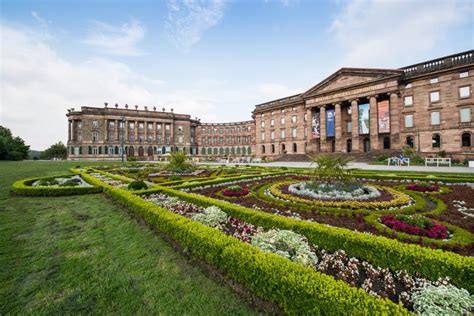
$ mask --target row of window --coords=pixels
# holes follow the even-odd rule
[[[281,115],[282,114],[286,112],[286,108],[285,110],[284,108],[280,110]],[[296,111],[297,109],[297,107],[292,107],[291,109],[292,111]],[[275,113],[275,111],[272,111],[271,113],[272,117]],[[265,113],[262,113],[261,115],[262,119],[265,115]]]
[[[460,117],[460,123],[467,123],[471,122],[471,108],[469,107],[464,107],[466,108],[461,108],[459,109]],[[440,113],[439,111],[434,111],[430,112],[430,124],[435,126],[441,124],[441,120]],[[405,126],[406,128],[410,128],[414,127],[414,114],[406,114],[405,117]]]
[[[458,95],[459,99],[465,99],[470,98],[471,94],[471,87],[470,85],[466,85],[458,88]],[[429,100],[431,104],[435,104],[440,102],[441,101],[440,94],[440,90],[435,90],[437,91],[433,91],[429,92]],[[414,102],[414,98],[413,95],[408,95],[404,96],[404,106],[406,107],[413,106]]]
[[[287,153],[286,144],[280,144],[281,149],[281,153],[285,154]],[[292,146],[292,153],[297,153],[298,151],[298,145],[295,143],[293,143]],[[270,147],[270,152],[271,154],[275,154],[276,152],[276,148],[275,144],[271,144]],[[263,144],[261,148],[262,154],[265,154],[266,152],[266,146],[264,145]]]
[[[204,137],[204,135],[201,139],[201,143],[205,145],[216,144],[225,144],[229,145],[238,144],[251,144],[252,138],[251,136],[237,136],[215,137],[217,136],[211,137]]]
[[[294,126],[291,130],[291,136],[292,138],[296,138],[297,136],[297,128],[295,127]],[[280,132],[280,139],[282,139],[282,140],[286,138],[286,131],[285,129],[281,129]],[[271,131],[270,134],[270,140],[274,140],[275,138],[275,131]],[[265,132],[262,132],[261,135],[261,140],[264,141],[265,141]],[[306,139],[307,135],[307,127],[304,127],[304,136]]]
[[[224,148],[222,147],[218,148],[204,147],[202,148],[201,149],[201,155],[214,155],[227,156],[232,155],[230,156],[238,155],[240,156],[251,155],[251,147],[235,147],[237,148],[232,147],[230,148],[228,147]]]
[[[213,127],[215,128],[210,127],[206,128],[207,127],[201,127],[201,132],[204,134],[224,134],[224,132],[227,134],[232,133],[230,134],[245,132],[245,131],[250,132],[252,131],[251,125],[246,127],[224,127],[219,127],[221,128]]]
[[[471,147],[472,145],[472,137],[471,133],[467,132],[461,134],[461,146],[464,147]],[[432,148],[441,148],[442,143],[441,142],[441,135],[437,133],[436,133],[432,135]],[[407,136],[406,139],[406,144],[410,147],[414,148],[414,136]]]
[[[163,154],[175,151],[186,152],[188,151],[184,146],[183,148],[163,147],[149,146],[148,148],[141,146],[136,149],[134,146],[124,146],[124,154],[131,156],[135,156],[136,153],[140,156],[144,156],[146,152],[147,156],[151,156],[154,154]],[[122,147],[118,146],[87,146],[87,155],[122,155]],[[73,155],[83,155],[83,147],[70,147],[69,152]],[[197,148],[190,148],[189,153],[192,154],[197,154]]]
[[[291,118],[291,122],[292,124],[296,124],[297,122],[297,115],[292,115]],[[280,119],[280,125],[285,125],[286,119],[283,115]],[[275,120],[272,118],[270,121],[270,127],[273,127],[275,124]],[[263,119],[261,122],[261,127],[264,128],[265,126],[265,122]],[[304,117],[304,122],[308,121],[307,120],[307,115],[305,112]]]

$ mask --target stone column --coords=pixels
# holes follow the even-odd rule
[[[103,121],[105,122],[104,125],[104,142],[109,141],[108,128],[108,120],[106,119]]]
[[[327,147],[326,144],[326,134],[327,136],[326,129],[326,110],[325,106],[321,106],[320,109],[320,148],[321,152],[326,152]]]
[[[74,140],[72,139],[73,135],[72,133],[73,127],[72,127],[73,125],[72,120],[69,120],[68,123],[68,140],[70,141]]]
[[[115,120],[114,123],[114,140],[117,141],[119,140],[119,136],[120,130],[119,120]]]
[[[123,126],[125,133],[125,137],[124,141],[125,143],[129,143],[129,121],[126,120],[123,122],[124,126]]]
[[[334,117],[335,123],[335,151],[337,152],[341,152],[343,148],[342,135],[342,122],[341,107],[341,103],[337,103],[333,106],[335,106],[335,119]]]
[[[144,143],[148,143],[148,122],[146,121],[144,121]]]
[[[157,140],[157,126],[156,122],[153,122],[153,141],[156,145],[158,143]]]
[[[134,134],[135,143],[139,142],[138,141],[138,121],[135,121],[134,132],[135,136]],[[136,155],[138,155],[138,149],[137,147],[137,151]]]
[[[305,140],[307,144],[307,148],[305,148],[305,153],[309,153],[307,154],[313,153],[316,151],[314,138],[313,140],[312,123],[313,118],[312,115],[312,109],[308,108],[306,111],[307,120],[306,120],[305,124],[307,131],[306,139]]]
[[[398,93],[394,92],[389,94],[390,100],[389,104],[390,114],[390,124],[391,144],[391,148],[396,149],[401,149],[401,145],[402,143],[400,139],[400,126],[399,107],[399,103],[400,99]]]
[[[379,148],[378,126],[378,117],[377,100],[377,96],[372,96],[369,98],[370,102],[370,112],[369,116],[370,122],[370,150],[378,150]]]
[[[359,127],[358,100],[352,100],[351,103],[351,115],[352,129],[351,133],[352,143],[352,151],[357,152],[359,152]]]

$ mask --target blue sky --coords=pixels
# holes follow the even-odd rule
[[[12,129],[36,149],[42,149],[59,140],[65,141],[67,136],[66,109],[84,106],[102,106],[104,102],[165,108],[199,117],[204,122],[249,120],[255,104],[305,91],[341,67],[395,68],[474,48],[473,2],[444,0],[390,1],[358,0],[352,1],[255,0],[235,1],[214,0],[210,1],[91,1],[3,1],[0,8],[1,81],[0,100],[0,123]]]

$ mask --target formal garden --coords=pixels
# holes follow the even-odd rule
[[[68,174],[19,180],[12,185],[13,194],[31,196],[83,195],[101,192],[162,235],[179,251],[192,259],[198,265],[225,280],[240,295],[247,296],[256,310],[271,313],[306,314],[406,314],[419,313],[425,315],[445,314],[460,315],[469,313],[474,306],[474,219],[474,178],[469,174],[406,172],[376,172],[347,169],[348,158],[321,156],[314,158],[314,167],[306,169],[251,166],[217,166],[193,165],[183,153],[176,153],[164,164],[128,163],[124,165],[115,163],[73,166]]]

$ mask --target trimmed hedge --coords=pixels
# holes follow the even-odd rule
[[[232,204],[228,202],[166,188],[163,188],[163,192],[204,207],[214,205],[219,207],[230,215],[241,219],[249,223],[269,229],[274,227],[291,230],[307,237],[310,242],[332,252],[342,249],[349,255],[367,261],[376,266],[387,267],[394,271],[401,270],[406,270],[411,273],[419,272],[424,277],[433,280],[448,276],[456,286],[464,288],[470,292],[474,292],[474,258],[461,256],[455,253],[421,247],[417,245],[403,243],[396,240],[380,236],[375,236],[367,233],[355,232],[349,229],[333,227],[312,222],[297,220],[263,212]]]
[[[64,187],[32,186],[33,183],[38,180],[50,180],[61,177],[72,177],[71,173],[66,175],[50,176],[47,177],[33,178],[21,180],[14,182],[11,189],[15,194],[27,196],[63,196],[74,195],[89,194],[98,193],[102,192],[102,186],[84,187]],[[89,183],[95,185],[90,182],[83,177],[84,180]]]
[[[255,247],[244,243],[233,237],[162,208],[135,195],[130,192],[104,185],[104,191],[114,199],[142,217],[150,224],[154,226],[180,244],[182,248],[227,274],[233,279],[242,284],[262,298],[277,303],[287,314],[310,315],[329,314],[333,315],[354,314],[379,314],[410,315],[409,311],[387,299],[383,299],[369,295],[362,290],[350,286],[342,281],[337,281],[331,277],[272,253],[266,253]]]

